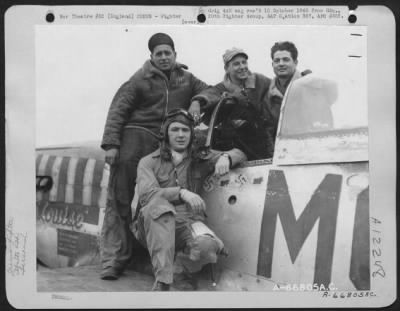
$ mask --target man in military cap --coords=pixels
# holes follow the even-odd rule
[[[151,53],[150,58],[131,78],[120,87],[113,99],[107,117],[101,147],[106,151],[105,158],[111,168],[108,201],[102,230],[100,246],[102,265],[101,279],[114,280],[120,276],[132,255],[132,237],[129,227],[132,219],[131,210],[131,203],[134,196],[135,183],[138,163],[141,158],[155,150],[158,146],[161,123],[168,111],[177,108],[188,109],[196,120],[200,115],[200,102],[191,98],[207,88],[206,84],[187,71],[187,66],[176,62],[176,54],[174,42],[170,36],[164,33],[156,33],[148,40],[148,47]]]
[[[223,55],[223,60],[225,72],[223,81],[214,86],[203,91],[197,98],[201,98],[205,103],[203,107],[207,115],[209,116],[221,98],[226,98],[225,110],[222,114],[221,121],[216,128],[220,129],[221,135],[217,133],[216,138],[224,145],[221,149],[235,147],[239,148],[246,153],[249,160],[264,159],[272,157],[272,151],[273,147],[268,137],[265,130],[267,126],[266,112],[270,79],[261,74],[249,71],[248,58],[248,54],[242,49],[234,47],[227,50]],[[220,149],[220,146],[215,147]]]

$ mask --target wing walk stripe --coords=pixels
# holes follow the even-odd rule
[[[54,186],[54,177],[52,174],[52,168],[56,158],[55,156],[51,156],[49,155],[44,165],[43,175],[47,176],[51,176],[53,181],[53,188]],[[45,191],[42,196],[42,200],[48,201],[49,199],[49,197],[50,191]],[[43,159],[42,160],[43,162]]]
[[[59,186],[60,169],[63,158],[61,156],[57,156],[54,161],[53,164],[51,171],[51,173],[53,180],[53,186],[50,191],[50,195],[49,200],[52,201],[57,201],[57,195]]]
[[[47,162],[49,158],[49,155],[45,154],[41,155],[40,156],[40,161],[38,165],[37,166],[37,175],[44,175],[45,173]],[[44,195],[42,191],[38,192],[37,193],[37,201],[39,201],[43,200]]]
[[[69,157],[63,157],[62,162],[60,167],[59,180],[58,184],[59,184],[57,197],[57,201],[60,202],[64,202],[65,200],[66,194],[67,176],[69,163],[71,158]]]
[[[110,170],[108,165],[104,165],[102,175],[102,179],[100,184],[101,190],[100,197],[98,203],[98,204],[100,208],[106,208],[108,190],[108,186],[109,180]]]
[[[46,166],[50,156],[47,154],[43,154],[38,169],[38,175],[45,175],[46,170]]]
[[[53,178],[52,174],[52,170],[56,156],[54,156],[50,155],[47,161],[44,172],[44,175],[49,176],[51,176]]]
[[[101,185],[102,175],[103,175],[104,161],[102,160],[97,160],[95,166],[94,171],[93,182],[93,186],[98,187],[102,186]]]
[[[94,170],[93,182],[92,193],[91,205],[93,206],[97,206],[99,201],[101,190],[101,182],[103,173],[104,165],[104,161],[100,160],[97,160],[96,163]]]
[[[101,190],[99,187],[93,187],[92,190],[91,201],[90,205],[93,206],[97,206],[97,205],[99,201]]]
[[[92,189],[93,180],[94,174],[94,170],[96,162],[96,160],[94,159],[89,159],[87,162],[85,169],[83,180],[83,193],[82,204],[85,205],[91,205]]]
[[[40,154],[36,156],[36,175],[40,175],[38,173],[41,160],[43,156],[43,154]]]
[[[67,174],[67,180],[66,187],[65,202],[68,203],[73,203],[74,201],[74,185],[75,181],[76,169],[78,161],[78,158],[71,158],[69,162]]]
[[[86,164],[89,160],[86,158],[80,158],[78,161],[76,168],[76,173],[74,185],[75,192],[74,195],[74,203],[78,204],[82,204],[83,187],[83,183],[84,175]]]

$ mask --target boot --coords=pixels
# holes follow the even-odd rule
[[[102,270],[101,275],[101,279],[104,280],[116,280],[119,278],[123,271],[123,269],[121,269],[114,267],[110,266]]]
[[[152,289],[152,291],[169,291],[170,289],[170,284],[168,284],[158,281],[156,281]]]

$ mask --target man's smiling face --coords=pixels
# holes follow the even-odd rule
[[[295,62],[293,59],[290,52],[285,50],[279,50],[274,53],[272,64],[274,72],[278,78],[291,78],[295,72],[297,67],[297,59]]]

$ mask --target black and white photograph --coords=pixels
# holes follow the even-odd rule
[[[350,24],[346,10],[321,7],[219,7],[198,9],[189,7],[130,7],[35,7],[41,22],[28,21],[31,36],[21,35],[21,42],[10,38],[6,77],[8,131],[8,170],[20,170],[7,180],[10,187],[7,198],[6,237],[9,246],[6,255],[7,284],[14,298],[14,285],[29,277],[26,286],[34,289],[32,306],[71,307],[221,307],[244,306],[251,307],[386,306],[395,299],[395,197],[384,195],[394,184],[392,149],[381,158],[383,169],[375,169],[377,156],[394,136],[394,123],[382,122],[394,108],[394,73],[382,74],[394,61],[394,47],[371,52],[371,42],[380,45],[379,27],[394,28],[390,23],[369,27],[371,18],[378,22],[388,11],[360,10],[359,23]],[[27,16],[23,7],[11,9],[7,16]],[[10,206],[10,198],[19,198],[23,202],[17,210]],[[36,184],[25,197],[18,191],[32,184],[35,178]],[[25,72],[28,86],[21,87],[21,74]],[[199,11],[207,21],[191,20]],[[18,133],[23,127],[31,140]],[[21,165],[17,159],[25,156],[30,158]],[[225,22],[211,22],[218,14]],[[382,138],[377,128],[389,134]],[[388,104],[386,111],[378,106]]]

